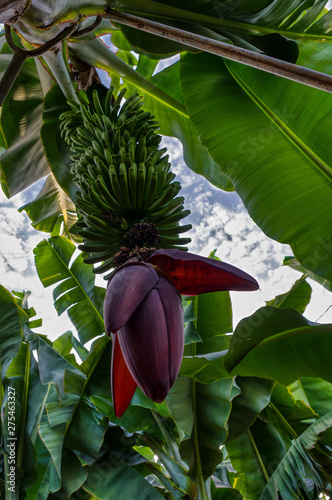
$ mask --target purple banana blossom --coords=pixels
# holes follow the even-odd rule
[[[120,417],[127,408],[138,385],[147,397],[158,403],[164,400],[177,377],[182,359],[184,344],[183,312],[180,293],[193,295],[220,290],[258,290],[258,284],[254,278],[234,266],[179,250],[160,250],[151,255],[146,262],[129,262],[116,269],[109,282],[104,305],[104,316],[107,335],[113,334],[111,383],[114,409],[116,416]]]

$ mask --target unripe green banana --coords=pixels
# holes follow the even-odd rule
[[[132,205],[129,192],[128,181],[127,169],[125,163],[120,163],[119,170],[119,183],[121,188],[121,192],[127,208],[130,209],[132,208]]]
[[[133,163],[128,172],[129,182],[129,186],[131,203],[133,208],[137,208],[137,175],[138,177],[137,167],[136,163]]]
[[[179,210],[173,213],[169,216],[163,218],[162,220],[158,221],[158,227],[160,227],[162,232],[162,230],[163,226],[167,226],[175,222],[177,222],[191,214],[190,210],[183,210],[182,207]]]
[[[190,224],[188,225],[180,226],[176,225],[172,225],[160,228],[160,232],[161,236],[169,236],[177,234],[180,234],[189,230],[192,229],[192,225]]]
[[[154,211],[150,218],[154,221],[157,221],[164,218],[166,215],[170,215],[182,205],[184,201],[184,197],[177,197],[167,204],[167,206],[163,208],[159,211],[155,212]]]
[[[105,272],[112,268],[114,257],[123,245],[128,255],[146,240],[139,239],[139,229],[150,225],[152,233],[156,230],[156,239],[151,239],[158,248],[184,248],[180,246],[189,242],[189,238],[179,238],[179,234],[191,228],[191,225],[179,226],[179,221],[191,212],[183,210],[183,198],[176,197],[180,189],[180,184],[174,181],[174,174],[170,172],[169,158],[165,148],[159,148],[161,136],[157,134],[158,124],[150,113],[142,109],[143,102],[138,94],[130,95],[123,104],[125,89],[113,96],[111,88],[104,98],[94,90],[90,100],[84,92],[78,93],[78,102],[71,104],[72,109],[61,116],[60,132],[73,151],[71,173],[79,189],[77,205],[81,218],[77,224],[78,234],[84,238],[84,242],[79,248],[83,251],[92,254],[84,260],[93,264],[102,263],[94,272]]]
[[[146,177],[146,168],[144,163],[140,163],[139,166],[137,177],[137,203],[136,205],[138,209],[140,209],[142,205],[144,193]]]

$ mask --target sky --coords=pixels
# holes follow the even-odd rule
[[[173,170],[182,186],[180,194],[185,196],[185,208],[191,210],[191,215],[181,222],[184,224],[191,223],[194,228],[184,236],[191,236],[192,241],[188,246],[190,251],[207,257],[212,250],[217,249],[216,255],[222,260],[238,267],[255,277],[261,286],[257,292],[231,292],[234,327],[240,319],[249,315],[275,296],[288,291],[292,285],[301,275],[288,267],[282,265],[283,258],[292,254],[290,247],[281,244],[267,237],[251,219],[237,194],[224,192],[214,187],[204,178],[192,172],[184,163],[181,144],[178,140],[164,137],[162,146],[167,147]],[[54,339],[68,329],[75,330],[71,324],[66,313],[58,317],[53,306],[52,287],[45,289],[41,284],[35,269],[33,257],[33,248],[48,235],[33,229],[26,214],[17,212],[18,208],[34,198],[42,188],[43,179],[35,185],[9,200],[0,190],[0,283],[10,290],[30,291],[29,305],[34,307],[38,317],[43,317],[43,326],[36,330]],[[308,280],[313,290],[312,299],[304,315],[313,322],[332,323],[332,308],[331,293],[316,283]],[[107,286],[99,275],[95,282],[100,286]],[[332,8],[332,0],[327,7]]]

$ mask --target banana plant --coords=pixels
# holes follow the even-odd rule
[[[76,332],[67,331],[51,342],[28,302],[28,293],[0,289],[1,440],[0,487],[4,499],[125,498],[185,500],[315,498],[332,492],[331,413],[332,376],[330,358],[332,325],[310,323],[303,315],[312,293],[305,276],[309,275],[328,288],[332,280],[331,251],[331,115],[332,67],[329,58],[331,14],[326,8],[327,0],[238,2],[203,0],[192,3],[176,0],[131,2],[127,0],[87,2],[18,0],[0,6],[0,20],[5,24],[0,39],[0,163],[2,188],[8,199],[47,177],[39,196],[22,206],[35,228],[49,235],[34,250],[37,273],[44,287],[53,286],[54,305],[59,315],[66,311]],[[189,214],[158,132],[181,140],[186,164],[221,189],[238,192],[253,219],[269,237],[291,245],[295,256],[286,261],[304,274],[287,293],[275,298],[233,328],[229,290],[258,290],[256,279],[229,264],[189,253],[190,238],[182,236],[192,226],[179,224]],[[104,274],[109,287],[95,285],[95,274]],[[110,89],[99,69],[107,71]]]

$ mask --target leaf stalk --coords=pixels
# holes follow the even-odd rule
[[[142,18],[129,14],[109,9],[107,17],[112,21],[122,24],[174,41],[220,56],[272,74],[281,77],[291,80],[328,92],[332,93],[332,76],[284,61],[269,56],[205,37],[197,34]]]

